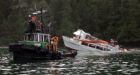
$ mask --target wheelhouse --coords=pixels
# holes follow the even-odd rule
[[[24,41],[30,41],[43,42],[49,42],[50,40],[50,35],[49,34],[39,33],[26,33],[24,36]]]
[[[22,41],[17,42],[20,44],[28,45],[33,46],[31,45],[43,48],[45,48],[45,46],[50,44],[50,34],[40,33],[26,33],[24,36],[24,40]]]

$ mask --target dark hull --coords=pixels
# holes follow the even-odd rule
[[[69,52],[71,51],[63,52],[52,52],[52,50],[44,49],[39,48],[35,46],[31,46],[23,45],[14,44],[9,46],[9,51],[13,53],[13,59],[16,60],[22,60],[20,61],[25,60],[50,60],[61,59],[67,57],[75,57],[77,55],[77,51]]]

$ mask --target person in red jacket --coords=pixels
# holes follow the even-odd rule
[[[37,17],[34,15],[32,15],[29,22],[29,32],[31,32],[31,33],[36,31],[36,25],[35,25]]]

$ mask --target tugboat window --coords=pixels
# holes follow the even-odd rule
[[[39,41],[43,41],[43,37],[40,33],[39,36]]]
[[[44,41],[47,42],[48,40],[48,36],[46,34],[44,37]]]
[[[38,41],[38,39],[37,34],[34,34],[34,41]]]
[[[31,34],[26,34],[24,39],[27,40],[33,40],[33,35]]]

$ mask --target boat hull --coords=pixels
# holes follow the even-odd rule
[[[101,50],[91,47],[90,47],[86,45],[82,45],[81,42],[82,41],[76,40],[72,39],[74,38],[68,38],[70,37],[63,36],[64,45],[69,48],[73,49],[78,50],[78,55],[104,55],[113,54],[121,52],[120,50],[113,50],[107,51]]]

